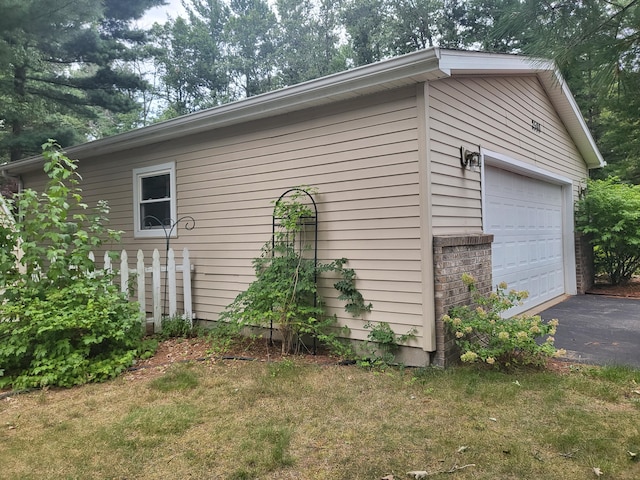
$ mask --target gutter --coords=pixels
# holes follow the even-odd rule
[[[264,118],[277,114],[283,114],[323,105],[416,83],[446,77],[447,73],[439,70],[438,50],[432,48],[349,70],[263,94],[182,116],[156,124],[65,149],[65,153],[69,156],[75,158],[107,154],[184,137],[215,129]],[[0,165],[0,170],[14,173],[23,173],[34,169],[42,163],[42,156],[36,156]]]
[[[499,54],[430,48],[312,80],[299,84],[179,117],[163,122],[65,149],[67,155],[76,159],[107,154],[172,140],[224,127],[337,102],[370,94],[380,93],[404,86],[460,75],[536,75],[552,100],[555,108],[589,168],[603,167],[604,162],[573,98],[553,62],[547,60],[508,54]],[[40,168],[43,160],[40,155],[0,165],[0,171],[16,175]]]

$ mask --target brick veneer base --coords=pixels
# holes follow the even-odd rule
[[[579,294],[584,294],[593,286],[595,278],[594,260],[593,253],[593,247],[588,236],[577,233],[575,234],[576,268],[577,292]]]
[[[458,357],[453,336],[447,332],[441,319],[453,306],[470,304],[472,298],[468,288],[464,284],[461,278],[464,273],[472,275],[477,281],[478,290],[482,293],[489,293],[492,289],[492,278],[491,245],[494,235],[478,234],[476,235],[446,236],[435,236],[433,240],[434,257],[436,332],[436,351],[433,364],[444,367],[448,365],[458,363]]]

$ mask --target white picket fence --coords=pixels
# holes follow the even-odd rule
[[[141,249],[137,251],[135,268],[129,268],[129,256],[124,249],[120,254],[119,271],[114,269],[109,251],[104,253],[104,270],[120,276],[120,287],[122,292],[126,293],[130,291],[129,286],[130,280],[135,277],[135,290],[140,309],[146,321],[153,320],[154,332],[160,332],[163,313],[163,304],[168,299],[168,317],[178,317],[177,296],[178,292],[177,273],[182,273],[183,310],[179,314],[192,324],[194,316],[192,307],[191,280],[194,267],[191,263],[188,249],[184,248],[182,254],[182,263],[177,265],[174,251],[171,247],[166,254],[168,258],[162,259],[158,249],[154,249],[152,256],[151,266],[145,266],[145,257]],[[146,318],[147,291],[146,274],[151,273],[151,284],[152,314],[151,318]],[[163,277],[166,278],[166,288],[162,288]],[[95,263],[95,257],[92,252],[90,256]],[[169,297],[165,299],[163,295]]]

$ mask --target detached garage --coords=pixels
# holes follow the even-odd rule
[[[272,234],[272,201],[294,186],[317,186],[318,250],[322,261],[346,256],[357,273],[358,288],[374,308],[361,319],[348,316],[330,288],[323,291],[329,310],[350,327],[352,340],[367,339],[366,323],[387,322],[400,335],[413,328],[419,333],[403,349],[405,364],[445,363],[450,342],[439,319],[451,306],[469,301],[469,293],[460,280],[463,273],[472,273],[485,291],[502,281],[531,293],[525,309],[579,290],[585,281],[575,270],[579,261],[573,229],[573,204],[589,170],[604,164],[570,92],[552,62],[518,56],[432,48],[271,92],[68,149],[68,156],[79,159],[85,199],[90,204],[106,199],[112,207],[112,227],[124,231],[123,245],[127,250],[164,248],[164,234],[140,224],[140,182],[162,179],[163,201],[175,219],[189,215],[197,221],[197,229],[175,231],[171,241],[176,251],[188,246],[193,264],[193,308],[198,321],[216,321],[220,313],[253,279],[252,260]],[[24,187],[40,188],[44,183],[41,158],[30,158],[0,167],[8,175],[19,176]]]

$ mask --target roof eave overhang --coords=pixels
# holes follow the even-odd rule
[[[438,49],[430,49],[353,69],[227,104],[179,117],[153,125],[65,149],[66,155],[78,159],[117,152],[175,139],[237,124],[333,103],[400,87],[445,77],[449,73],[439,70]],[[0,170],[13,174],[26,173],[42,164],[42,156],[35,156],[0,166]]]
[[[606,164],[594,140],[578,106],[566,82],[556,67],[554,68],[538,74],[541,82],[555,107],[557,112],[575,143],[589,169],[603,168]]]
[[[603,167],[604,162],[568,88],[552,62],[523,56],[450,50],[431,48],[313,80],[279,90],[183,116],[153,125],[65,149],[68,156],[79,159],[127,150],[233,125],[346,100],[360,96],[378,93],[408,85],[459,75],[538,75],[542,83],[589,168]],[[23,173],[39,168],[43,160],[40,155],[0,166],[1,171],[14,175]]]

